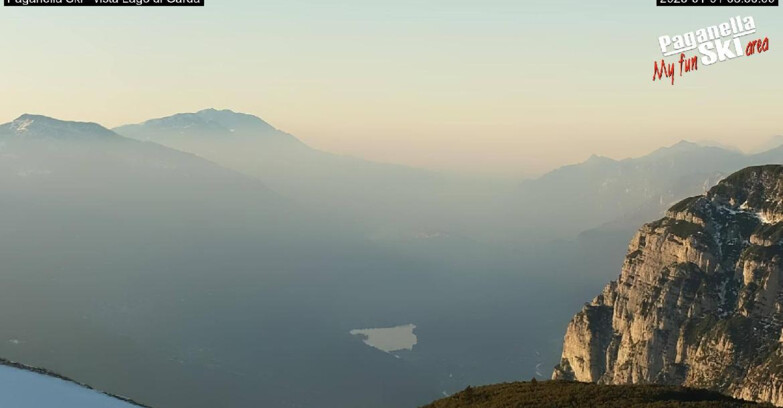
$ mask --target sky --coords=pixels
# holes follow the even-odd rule
[[[0,122],[7,122],[24,113],[37,113],[69,120],[95,121],[109,127],[211,107],[252,113],[319,149],[376,160],[446,171],[513,177],[532,176],[595,154],[616,158],[635,157],[682,139],[716,142],[752,151],[783,132],[781,106],[783,57],[776,42],[783,37],[783,12],[778,8],[701,8],[655,7],[653,0],[512,0],[387,1],[361,0],[207,0],[204,8],[0,8],[0,32],[4,62],[0,67]],[[755,17],[759,36],[770,37],[769,53],[700,67],[699,71],[677,79],[674,86],[652,80],[653,62],[661,60],[658,36],[682,33],[721,23],[736,15]]]

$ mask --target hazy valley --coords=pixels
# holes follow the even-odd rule
[[[619,270],[634,230],[684,197],[703,193],[728,174],[752,164],[783,162],[783,148],[752,155],[684,142],[635,159],[615,160],[598,157],[517,183],[483,182],[402,166],[375,163],[316,150],[258,118],[229,111],[205,110],[108,130],[96,124],[61,121],[28,114],[0,127],[0,208],[7,216],[0,221],[3,273],[0,277],[0,357],[53,370],[100,389],[158,407],[268,406],[375,407],[417,406],[472,385],[549,376],[559,357],[567,320]],[[406,328],[390,346],[363,329],[400,328]]]

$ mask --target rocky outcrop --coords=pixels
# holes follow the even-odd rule
[[[717,390],[742,399],[769,402],[783,407],[783,223],[783,166],[759,166],[745,169],[730,176],[711,189],[706,195],[689,198],[673,206],[663,219],[644,225],[632,239],[620,276],[571,320],[566,333],[561,361],[552,378],[615,384],[654,383],[689,386]]]

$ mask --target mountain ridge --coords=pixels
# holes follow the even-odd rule
[[[121,136],[97,123],[93,122],[69,121],[62,120],[43,115],[25,113],[12,121],[5,124],[0,125],[0,133],[3,129],[6,136],[10,133],[17,136],[48,137],[55,137],[50,133],[54,130],[58,132],[59,136],[71,137],[88,135],[94,137],[101,137],[112,138]]]
[[[783,145],[761,153],[749,154],[714,146],[704,146],[688,141],[682,141],[673,145],[661,148],[641,157],[616,160],[593,155],[584,162],[560,167],[538,178],[524,181],[519,189],[517,206],[521,208],[535,208],[537,202],[548,203],[535,214],[520,213],[518,217],[532,217],[529,221],[535,225],[556,218],[564,220],[562,227],[554,226],[550,229],[560,235],[573,236],[585,231],[610,225],[619,226],[631,233],[636,226],[650,219],[663,215],[666,209],[681,197],[704,193],[726,175],[748,166],[783,162]],[[536,228],[545,231],[548,224],[542,224]]]
[[[399,210],[398,204],[413,201],[425,191],[431,196],[452,194],[444,182],[453,184],[460,179],[406,166],[372,162],[313,149],[295,137],[276,128],[257,116],[230,110],[209,108],[189,113],[180,113],[131,125],[125,125],[109,130],[128,139],[159,144],[184,153],[194,155],[223,167],[255,178],[275,191],[300,203],[321,202],[325,212],[352,217],[370,207],[385,208],[387,212],[411,213],[415,209]],[[491,199],[498,201],[490,212],[516,220],[509,226],[507,221],[487,219],[484,224],[496,223],[514,237],[527,228],[538,231],[535,237],[518,237],[522,240],[544,240],[577,237],[581,232],[608,229],[630,233],[643,221],[658,216],[679,197],[702,193],[728,174],[748,165],[767,163],[783,163],[783,146],[752,155],[714,146],[707,146],[684,140],[669,146],[660,148],[640,157],[618,160],[593,154],[584,162],[560,167],[537,178],[523,181],[517,191],[501,192]],[[366,214],[374,224],[385,224],[376,215]],[[443,223],[427,229],[445,229],[454,223]],[[421,214],[421,220],[434,220],[435,214]],[[101,126],[88,122],[73,122],[85,126]],[[477,201],[473,206],[486,204]]]
[[[292,149],[301,152],[313,149],[299,139],[276,128],[258,116],[237,112],[227,109],[218,110],[213,108],[209,108],[194,112],[179,113],[163,117],[150,119],[140,123],[123,125],[111,129],[117,133],[138,140],[157,142],[175,148],[185,146],[185,152],[189,149],[200,151],[192,152],[208,158],[209,154],[202,153],[199,145],[187,145],[187,138],[205,143],[216,137],[224,142],[243,143],[243,148],[249,147],[251,142],[265,142],[264,148],[282,149],[286,151]]]
[[[679,387],[646,385],[603,385],[557,381],[532,381],[500,384],[477,387],[470,387],[456,394],[434,402],[423,408],[549,408],[569,407],[576,408],[690,408],[738,408],[767,406],[731,398],[714,392],[703,390]]]
[[[275,128],[262,119],[255,116],[228,110],[209,109],[191,113],[184,113],[132,125],[122,126],[114,129],[120,134],[137,140],[152,141],[174,149],[188,152],[257,179],[275,191],[301,205],[309,205],[326,217],[343,219],[347,222],[362,221],[373,233],[385,227],[395,227],[409,221],[417,229],[420,220],[433,220],[436,214],[423,214],[423,206],[408,205],[427,197],[438,196],[434,191],[443,186],[443,177],[433,172],[401,165],[374,162],[315,149],[291,135]],[[412,215],[420,218],[411,222]]]

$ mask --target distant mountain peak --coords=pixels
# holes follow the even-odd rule
[[[608,157],[595,154],[591,154],[589,158],[585,161],[586,163],[601,162],[614,162],[615,160]]]
[[[35,118],[29,117],[32,115],[25,114],[16,119],[10,123],[10,129],[17,133],[22,132],[26,132],[31,124],[35,123]]]
[[[276,129],[259,117],[226,109],[219,110],[214,108],[208,108],[196,112],[180,113],[160,118],[152,119],[144,122],[140,125],[151,128],[174,130],[180,130],[196,128],[200,130],[233,132],[239,130],[268,131],[274,131]],[[127,128],[126,125],[121,128]]]
[[[700,146],[698,144],[685,139],[683,139],[671,146],[671,148],[691,148]]]
[[[600,167],[616,164],[617,162],[616,160],[609,157],[603,156],[596,154],[591,154],[586,160],[580,163],[573,165],[561,167],[566,168],[577,166]]]
[[[13,121],[16,121],[29,119],[42,118],[47,119],[51,119],[51,118],[41,115],[26,113],[25,113],[20,116]]]
[[[682,140],[669,146],[658,148],[658,149],[643,157],[644,158],[653,158],[655,159],[675,155],[687,154],[701,151],[710,150],[714,151],[719,149],[728,152],[737,153],[737,152],[720,146],[706,145],[685,140]]]
[[[4,125],[0,126],[0,135],[6,135],[10,134],[19,136],[32,137],[64,138],[77,137],[120,137],[112,131],[96,123],[90,122],[65,121],[42,115],[25,113],[11,122]]]
[[[756,149],[752,149],[754,153],[760,153],[779,148],[783,147],[783,135],[774,135],[760,145]]]
[[[657,152],[675,152],[690,151],[698,149],[704,146],[684,139],[670,146],[658,148],[654,153]]]
[[[11,126],[22,131],[26,130],[31,125],[36,122],[39,124],[50,126],[66,122],[54,118],[42,115],[36,114],[24,113],[10,123]]]
[[[198,114],[211,114],[215,113],[234,114],[239,114],[243,115],[245,114],[239,113],[230,109],[224,109],[206,108],[195,113]]]
[[[173,137],[177,139],[200,138],[204,139],[223,138],[230,140],[260,140],[281,142],[289,146],[304,145],[301,141],[290,135],[277,129],[257,116],[226,109],[207,108],[196,112],[181,113],[159,118],[151,119],[141,123],[125,125],[114,129],[119,134],[140,140],[152,140],[166,145],[167,138]]]

